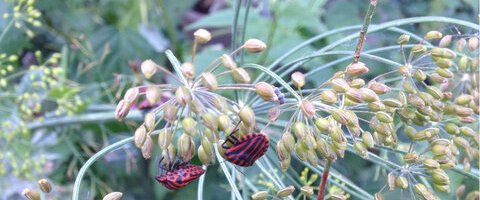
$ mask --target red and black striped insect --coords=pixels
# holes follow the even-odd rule
[[[161,174],[155,177],[158,182],[168,189],[173,190],[177,190],[189,184],[198,178],[205,173],[205,170],[200,167],[201,166],[194,165],[184,162],[177,161],[173,164],[165,165],[160,164],[159,168],[163,170]],[[160,163],[165,158],[161,158]]]
[[[226,149],[225,156],[228,161],[232,163],[240,166],[247,167],[253,165],[255,161],[265,154],[267,152],[269,145],[269,138],[261,133],[250,133],[246,135],[239,139],[236,138],[234,134],[239,130],[232,132],[227,138],[225,142],[222,144],[222,148]],[[232,145],[227,147],[226,142],[230,142]]]

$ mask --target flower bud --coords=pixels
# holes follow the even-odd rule
[[[50,183],[47,179],[40,179],[38,182],[39,188],[40,188],[42,192],[47,193],[51,192],[52,188],[51,184]]]
[[[135,145],[137,148],[141,148],[143,145],[145,141],[147,136],[147,132],[145,127],[146,126],[142,125],[136,129],[134,136],[134,141]]]
[[[151,158],[153,147],[153,141],[149,134],[147,135],[145,140],[141,148],[142,156],[145,158],[143,159],[147,159]]]
[[[184,106],[190,103],[192,99],[192,97],[190,93],[189,89],[184,86],[179,86],[181,87],[178,87],[175,93],[176,100],[180,105]]]
[[[315,121],[315,126],[321,131],[326,132],[328,131],[330,126],[330,121],[329,123],[328,119],[322,118],[317,118]]]
[[[160,147],[162,150],[166,150],[172,142],[172,133],[169,132],[168,129],[164,128],[159,133],[158,139],[158,143]]]
[[[236,68],[232,70],[234,80],[240,83],[249,83],[251,80],[250,76],[247,71],[243,68]]]
[[[302,195],[306,196],[310,196],[314,194],[313,188],[310,186],[303,186],[302,185],[301,190]]]
[[[159,101],[161,97],[161,92],[159,88],[154,86],[150,86],[146,89],[146,93],[145,93],[147,101],[152,105],[153,105]]]
[[[473,97],[470,95],[466,94],[462,94],[455,99],[455,103],[459,105],[465,105],[469,103],[473,100]]]
[[[218,125],[219,129],[225,132],[226,132],[230,129],[231,123],[230,119],[227,115],[223,114],[218,117]]]
[[[153,61],[149,59],[144,61],[141,64],[141,70],[144,76],[148,79],[149,79],[156,73],[158,65]]]
[[[120,200],[122,197],[124,195],[120,192],[112,192],[103,197],[103,200]]]
[[[408,187],[408,181],[406,177],[400,176],[396,178],[395,182],[395,186],[400,188],[405,189]]]
[[[362,88],[358,89],[360,90],[362,98],[362,100],[368,103],[378,101],[379,99],[378,95],[372,90],[367,88]]]
[[[236,68],[237,68],[237,64],[236,63],[232,58],[232,57],[226,54],[223,54],[221,57],[221,61],[224,67],[230,70],[232,70]]]
[[[462,199],[460,198],[464,195],[465,191],[465,187],[466,188],[464,184],[463,184],[459,186],[456,191],[456,198],[458,199]]]
[[[278,101],[278,98],[276,94],[275,93],[273,86],[265,82],[260,82],[255,85],[255,89],[256,93],[264,100],[267,101]]]
[[[355,78],[357,79],[353,79],[350,83],[350,85],[351,87],[359,89],[365,85],[365,81],[364,80],[360,78]]]
[[[390,91],[391,90],[390,87],[386,86],[385,84],[374,81],[370,81],[368,85],[368,88],[372,90],[377,94],[384,94]]]
[[[288,152],[292,152],[290,151],[294,150],[295,144],[295,140],[292,134],[288,132],[282,134],[281,140],[283,143],[285,148]]]
[[[200,145],[197,152],[200,162],[204,165],[209,165],[211,162],[210,157],[205,151],[203,147],[203,145]]]
[[[118,120],[122,120],[127,116],[130,109],[131,104],[124,100],[121,100],[118,104],[115,111],[115,118]]]
[[[147,131],[147,132],[151,132],[155,129],[156,117],[154,113],[153,112],[149,112],[145,115],[144,120],[145,127]]]
[[[431,171],[432,179],[434,183],[434,184],[443,185],[448,185],[450,182],[448,175],[446,174],[444,170],[440,169],[436,169]]]
[[[307,152],[308,150],[306,146],[301,142],[297,142],[295,145],[295,152],[298,158],[302,161],[306,161],[307,159]]]
[[[467,41],[463,38],[461,38],[457,40],[455,44],[456,50],[459,52],[463,52],[467,43]]]
[[[255,114],[252,109],[248,106],[245,105],[243,108],[241,108],[239,115],[242,122],[248,127],[253,127],[255,124]]]
[[[438,46],[442,48],[444,48],[450,45],[450,44],[452,40],[452,35],[447,35],[443,37],[440,41]]]
[[[424,37],[427,40],[431,40],[438,39],[442,38],[442,33],[438,31],[430,31],[426,33]]]
[[[358,63],[352,63],[347,66],[346,71],[350,76],[359,76],[368,73],[369,69],[365,64],[361,62],[356,62]]]
[[[431,49],[431,53],[432,57],[437,57],[441,58],[452,59],[456,57],[456,53],[451,50],[447,48],[441,48],[438,47]]]
[[[294,72],[291,76],[292,83],[298,88],[302,88],[305,84],[305,77],[303,73],[296,71],[298,72]]]
[[[306,125],[302,122],[301,122],[298,121],[293,124],[293,131],[297,139],[303,139],[304,137],[307,133],[307,129]]]
[[[336,109],[332,109],[331,114],[334,119],[338,122],[345,125],[348,123],[349,119],[348,119],[349,117],[347,113],[346,114],[345,110],[339,109],[334,108]]]
[[[195,68],[193,64],[189,62],[187,62],[183,63],[180,67],[180,69],[183,75],[188,79],[193,79],[193,78],[195,75]]]
[[[448,185],[443,185],[433,184],[433,187],[438,191],[445,193],[450,193],[450,186]]]
[[[403,45],[409,42],[410,36],[406,34],[402,34],[397,40],[397,42],[399,45]]]
[[[316,142],[317,151],[326,159],[331,160],[329,161],[334,161],[337,159],[337,155],[335,153],[332,149],[330,145],[322,138],[319,138]]]
[[[417,162],[419,158],[418,154],[414,153],[408,153],[406,154],[405,154],[403,158],[405,162],[411,164]]]
[[[419,44],[414,45],[411,49],[411,52],[415,54],[421,54],[425,52],[426,52],[427,48],[425,45]]]
[[[335,91],[333,90],[325,90],[321,92],[319,97],[322,102],[329,104],[333,104],[337,102],[337,96]]]
[[[348,89],[345,94],[348,100],[349,100],[353,103],[361,103],[363,98],[362,93],[359,89],[353,88],[352,87]]]
[[[214,114],[210,112],[207,112],[202,115],[203,123],[203,124],[211,130],[214,131],[216,131],[218,127],[218,122],[216,116]]]
[[[281,113],[280,109],[277,107],[273,107],[269,109],[267,113],[267,116],[270,122],[273,122],[277,120]]]
[[[366,131],[362,133],[362,138],[363,142],[367,148],[373,148],[375,143],[373,137],[371,133],[367,131]]]
[[[204,29],[199,29],[195,31],[193,35],[194,35],[195,41],[199,43],[199,44],[203,44],[209,42],[211,39],[211,33],[208,31]]]
[[[279,190],[276,194],[277,197],[283,198],[287,197],[293,193],[295,189],[296,188],[292,185],[289,186]]]
[[[452,66],[453,65],[453,61],[450,59],[443,58],[439,58],[439,59],[434,60],[435,63],[438,67],[443,68],[448,68]]]
[[[437,169],[441,166],[440,165],[436,160],[428,158],[427,158],[421,161],[423,162],[421,163],[425,164],[423,165],[429,169]]]
[[[418,81],[422,81],[426,80],[427,76],[424,72],[424,71],[420,69],[416,69],[414,73],[414,78]]]
[[[177,117],[177,110],[175,105],[171,103],[167,103],[164,108],[163,111],[163,117],[166,121],[170,123],[174,123]]]
[[[468,43],[468,47],[469,51],[473,51],[472,52],[478,49],[479,43],[479,38],[474,36],[474,37],[469,38]]]
[[[134,87],[135,88],[131,88],[127,90],[124,96],[123,100],[128,103],[130,104],[135,102],[138,98],[139,94],[139,92],[138,88]]]
[[[373,112],[382,111],[386,109],[385,104],[380,101],[376,101],[374,102],[368,103],[368,108]]]
[[[441,76],[445,78],[452,78],[454,76],[453,72],[450,71],[450,70],[442,68],[436,68],[436,70],[435,71]]]
[[[354,143],[354,148],[357,154],[361,156],[362,158],[367,159],[368,157],[368,152],[366,147],[364,143],[359,141]]]
[[[315,115],[316,109],[313,104],[309,101],[307,100],[303,100],[301,103],[300,107],[303,113],[308,119],[312,119]]]
[[[186,133],[191,136],[193,137],[195,135],[196,129],[196,123],[194,119],[190,117],[185,117],[182,121],[182,127],[185,132]]]
[[[341,78],[336,78],[332,80],[331,79],[331,84],[333,89],[336,91],[340,93],[343,93],[347,91],[350,87],[348,83],[347,83],[345,79]]]
[[[403,106],[401,102],[395,99],[386,99],[382,101],[383,104],[387,106],[395,108],[399,108]]]
[[[267,199],[269,195],[268,192],[269,191],[260,191],[256,193],[251,196],[252,198],[252,200],[263,200]]]
[[[267,47],[265,43],[260,40],[256,39],[249,39],[243,45],[246,50],[251,53],[256,53],[264,51]]]
[[[375,117],[380,121],[386,123],[391,123],[393,122],[393,118],[388,114],[386,112],[380,111],[375,113]]]
[[[201,76],[202,80],[202,84],[207,88],[212,91],[217,89],[218,87],[217,79],[216,78],[212,73],[208,72],[203,72]]]
[[[177,149],[178,147],[178,153],[180,157],[183,161],[189,161],[191,157],[192,159],[193,153],[193,152],[195,149],[194,144],[192,141],[192,137],[187,134],[183,133],[178,140]]]

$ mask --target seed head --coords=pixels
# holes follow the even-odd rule
[[[183,75],[188,79],[192,79],[195,75],[195,68],[193,64],[189,62],[185,62],[187,63],[183,63],[180,68],[182,72]]]
[[[247,71],[243,68],[236,68],[232,70],[233,77],[236,82],[241,83],[249,83],[251,80],[250,76]]]
[[[442,33],[438,31],[430,31],[426,33],[424,38],[427,40],[431,40],[438,39],[442,38]]]
[[[406,34],[402,34],[397,40],[397,42],[400,46],[401,45],[405,44],[409,42],[410,36]]]
[[[141,70],[144,76],[148,79],[149,79],[156,73],[157,69],[159,66],[153,61],[149,59],[144,61],[141,64]]]
[[[278,98],[276,94],[275,93],[273,86],[265,82],[260,82],[255,85],[255,89],[256,93],[264,100],[267,101],[278,101]]]
[[[369,69],[365,64],[361,62],[356,62],[358,63],[352,63],[347,66],[346,71],[350,76],[359,76],[368,73]]]
[[[187,105],[191,102],[192,98],[191,94],[190,93],[189,89],[184,86],[179,86],[175,93],[176,100],[179,104],[183,106]]]
[[[243,106],[245,107],[241,108],[239,115],[242,122],[248,127],[253,127],[255,124],[255,114],[252,109],[248,106]]]
[[[260,191],[256,193],[251,196],[252,200],[263,200],[267,199],[269,194],[268,195],[268,191]]]
[[[194,34],[195,41],[199,43],[199,44],[203,44],[209,42],[211,39],[211,33],[208,31],[204,29],[199,29],[195,31]]]
[[[291,76],[292,83],[298,88],[302,88],[305,84],[306,83],[305,81],[305,77],[303,73],[296,71],[298,72],[294,72]]]
[[[384,94],[390,91],[391,89],[391,88],[382,83],[381,83],[374,81],[370,81],[368,85],[368,88],[372,90],[377,94]]]
[[[469,51],[473,51],[472,52],[478,49],[479,43],[479,38],[474,36],[474,37],[469,38],[468,43],[468,47]]]
[[[135,145],[137,148],[141,148],[143,145],[145,141],[147,136],[147,132],[145,127],[143,124],[136,129],[134,136],[134,141]]]
[[[148,132],[152,132],[155,128],[156,118],[155,113],[151,112],[150,112],[145,115],[144,120],[145,127],[147,131]]]
[[[292,185],[289,186],[279,190],[276,194],[277,197],[283,198],[287,197],[293,193],[295,189],[296,188]]]
[[[237,64],[236,63],[232,58],[232,57],[226,54],[223,54],[221,57],[221,59],[223,66],[229,70],[233,70],[233,69],[237,68]]]
[[[452,35],[447,35],[443,37],[440,41],[438,46],[444,48],[449,46],[452,40]]]
[[[207,88],[212,91],[217,89],[218,87],[217,79],[216,78],[212,73],[208,72],[203,72],[201,76],[202,80],[202,84]]]
[[[160,147],[162,150],[166,150],[172,142],[172,135],[174,135],[167,130],[169,129],[162,129],[159,133],[158,139],[158,143]]]
[[[171,123],[175,122],[175,121],[177,117],[177,110],[175,105],[170,103],[167,103],[164,108],[163,111],[163,117],[166,121]]]
[[[311,102],[307,100],[303,100],[301,103],[300,107],[303,113],[308,119],[312,119],[315,115],[316,110],[314,106]]]
[[[131,104],[124,100],[120,100],[120,101],[117,106],[115,112],[115,118],[118,120],[122,120],[127,116],[130,109]]]
[[[216,131],[218,127],[218,123],[217,118],[214,114],[210,112],[207,112],[202,115],[203,123],[203,124],[211,130],[214,131]]]
[[[400,188],[404,189],[408,188],[408,182],[407,178],[403,176],[400,176],[396,178],[395,182],[395,186]]]
[[[350,87],[348,83],[347,83],[345,79],[341,78],[336,78],[331,81],[332,88],[336,91],[340,93],[343,93],[347,91]]]
[[[159,88],[154,86],[151,86],[146,89],[146,93],[145,93],[147,101],[152,105],[153,105],[159,101],[161,97],[161,92]]]
[[[253,53],[258,53],[264,51],[267,47],[265,43],[260,40],[256,39],[249,39],[244,43],[244,47],[248,52]]]
[[[314,194],[313,188],[309,186],[305,186],[301,187],[301,193],[306,196],[310,196]]]
[[[47,179],[40,179],[38,182],[39,187],[44,193],[48,193],[51,192],[52,188],[52,187],[50,183]]]
[[[321,92],[319,97],[322,102],[329,104],[333,104],[337,102],[337,96],[335,91],[333,90],[325,90]]]
[[[196,129],[196,124],[195,120],[191,117],[185,117],[182,121],[182,125],[184,132],[193,137],[195,135]]]
[[[142,146],[141,149],[142,154],[145,160],[146,159],[150,159],[152,154],[153,146],[153,141],[149,134],[148,136],[147,134],[145,141]]]
[[[103,197],[103,200],[120,200],[122,197],[124,195],[120,192],[112,192]]]

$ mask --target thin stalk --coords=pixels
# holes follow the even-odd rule
[[[197,192],[197,200],[203,200],[203,192],[204,188],[205,176],[207,172],[207,166],[206,167],[205,165],[201,167],[205,170],[205,173],[200,176],[199,181]]]
[[[320,183],[319,190],[317,200],[323,200],[324,198],[325,189],[327,181],[328,181],[329,171],[331,165],[331,161],[329,160],[327,160],[326,164],[325,164],[322,176],[321,185]]]
[[[6,35],[13,26],[14,22],[14,20],[11,20],[7,25],[3,31],[2,32],[0,36],[0,45]]]
[[[360,55],[364,42],[366,38],[366,34],[375,10],[377,4],[377,0],[370,0],[370,3],[368,8],[367,13],[364,19],[364,21],[361,32],[360,33],[359,40],[357,44],[353,60],[353,63],[357,63],[360,58]]]

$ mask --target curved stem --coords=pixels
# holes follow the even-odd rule
[[[0,45],[6,35],[7,31],[8,33],[11,28],[12,27],[13,27],[14,22],[13,18],[7,25],[3,31],[2,32],[0,36]]]
[[[87,161],[82,167],[79,172],[76,178],[73,189],[72,200],[78,200],[79,198],[80,187],[82,182],[83,178],[84,175],[92,164],[99,159],[104,155],[110,152],[118,149],[124,145],[132,141],[133,141],[133,136],[128,138],[127,138],[110,145],[98,152],[89,159]]]

